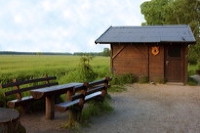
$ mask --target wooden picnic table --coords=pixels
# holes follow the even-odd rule
[[[34,99],[38,99],[45,98],[45,115],[46,119],[54,119],[54,115],[55,111],[54,107],[55,105],[55,95],[57,95],[65,93],[68,91],[73,90],[74,87],[80,85],[84,84],[82,83],[69,83],[67,84],[57,85],[43,88],[32,90],[30,92]]]

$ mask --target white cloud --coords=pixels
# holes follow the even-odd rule
[[[140,25],[144,21],[143,17],[140,13],[140,4],[146,0],[101,0],[83,0],[85,1],[75,0],[71,1],[67,0],[42,0],[44,1],[36,0],[22,0],[20,1],[10,0],[8,1],[0,2],[0,50],[25,51],[37,51],[41,52],[45,51],[52,52],[54,51],[59,52],[74,52],[81,51],[85,52],[96,51],[102,51],[103,47],[109,47],[109,45],[95,45],[94,42],[109,26],[122,25]]]

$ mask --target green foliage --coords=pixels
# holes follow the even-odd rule
[[[123,85],[112,85],[108,90],[108,92],[123,92],[127,90],[125,86]]]
[[[138,81],[140,83],[148,83],[149,81],[148,77],[146,76],[141,76]]]
[[[141,13],[144,14],[145,20],[146,20],[146,24],[142,24],[145,25],[156,25],[160,24],[161,25],[165,23],[165,17],[166,13],[164,11],[167,5],[169,0],[152,0],[150,1],[144,2],[141,6]]]
[[[121,75],[114,75],[112,78],[111,84],[114,85],[121,85],[133,83],[137,81],[137,77],[135,75],[131,74],[123,74]]]
[[[82,116],[81,115],[81,120],[83,125],[88,125],[90,121],[93,116],[97,116],[108,113],[113,111],[113,107],[110,104],[110,100],[109,96],[106,96],[104,100],[102,101],[96,101],[94,100],[89,102],[87,107],[83,109]]]
[[[195,86],[199,83],[193,79],[189,77],[188,76],[188,80],[187,84],[193,86]]]
[[[121,75],[114,75],[112,76],[111,87],[107,90],[110,92],[121,92],[126,91],[126,87],[123,85],[128,84],[130,84],[136,82],[137,82],[137,77],[135,75],[131,74],[123,74]]]
[[[4,95],[3,96],[3,92],[0,91],[0,107],[5,107],[6,105],[6,99]]]
[[[80,60],[80,62],[78,70],[80,77],[81,82],[84,82],[89,81],[87,82],[94,80],[96,80],[94,79],[98,76],[97,75],[93,70],[90,64],[90,60],[91,61],[93,57],[91,56],[82,56]]]
[[[105,49],[101,52],[91,52],[87,53],[83,52],[76,52],[72,55],[85,56],[110,56],[110,49],[108,48],[103,48]]]
[[[110,52],[111,52],[109,48],[104,48],[103,52],[102,53],[103,56],[110,56]]]
[[[199,63],[197,62],[200,62],[200,41],[198,41],[196,45],[192,46],[189,47],[188,61],[189,63],[194,65]]]
[[[146,22],[147,25],[169,24],[189,24],[192,28],[195,35],[199,35],[199,31],[198,26],[199,28],[199,24],[200,18],[199,20],[200,6],[200,1],[196,0],[152,0],[150,1],[144,2],[141,6],[141,13],[144,15]]]
[[[63,76],[60,80],[61,83],[72,82],[89,82],[95,80],[97,78],[98,74],[94,72],[92,66],[90,65],[90,61],[94,58],[90,56],[83,56],[80,58],[80,62],[78,66],[78,67],[75,68],[74,71],[68,73],[68,75]]]
[[[195,74],[199,74],[200,68],[200,62],[196,63],[198,64],[189,64],[188,67],[188,76],[194,75]]]

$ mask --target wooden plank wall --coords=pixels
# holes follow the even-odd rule
[[[165,63],[164,56],[164,46],[162,45],[159,46],[159,54],[157,55],[153,55],[152,52],[152,46],[154,45],[150,46],[149,47],[149,81],[157,82],[161,82],[164,81],[164,71],[165,73],[164,69],[165,71],[164,64]]]
[[[111,56],[111,67],[113,74],[127,74],[131,73],[139,77],[148,77],[149,81],[158,82],[164,82],[166,77],[165,64],[165,45],[168,45],[166,44],[159,44],[159,51],[160,51],[158,55],[153,55],[152,52],[152,46],[156,46],[156,44],[111,44],[112,55]],[[179,69],[183,69],[182,79],[183,80],[179,82],[186,82],[187,80],[187,53],[188,49],[186,45],[185,47],[182,48],[184,57],[182,61],[184,67]]]
[[[183,46],[184,51],[183,49],[184,53],[183,52],[184,56],[184,59],[183,64],[184,62],[184,67],[183,72],[184,70],[183,78],[184,82],[183,80],[184,84],[186,84],[188,80],[188,57],[187,59],[188,55],[188,48],[187,44],[184,48]]]
[[[111,46],[112,50],[112,69],[114,74],[124,74],[131,73],[140,77],[144,76],[148,76],[148,47],[147,45],[139,44],[141,45],[123,44],[114,44]]]

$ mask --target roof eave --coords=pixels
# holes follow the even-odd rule
[[[144,43],[181,43],[190,44],[194,44],[197,42],[195,41],[190,41],[184,42],[186,41],[182,42],[184,41],[167,41],[153,42],[154,41],[150,42],[105,42],[95,41],[95,44],[108,44],[119,43],[117,44],[122,43],[126,43],[137,44],[141,43],[139,44]]]

